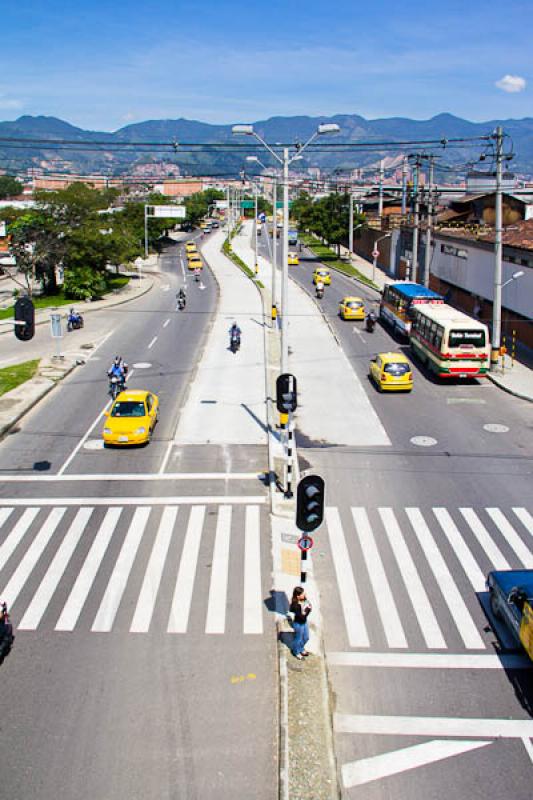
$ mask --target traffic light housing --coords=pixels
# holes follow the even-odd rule
[[[22,324],[15,324],[15,336],[22,341],[29,341],[34,337],[35,329],[35,316],[34,305],[30,297],[24,296],[17,299],[15,303],[14,312],[15,321]]]
[[[322,523],[324,514],[325,488],[325,484],[323,478],[317,475],[308,475],[299,482],[297,490],[296,525],[299,530],[306,532],[312,532]]]
[[[279,375],[276,381],[276,406],[278,411],[283,414],[296,411],[297,406],[297,384],[296,379],[292,374],[284,373]]]

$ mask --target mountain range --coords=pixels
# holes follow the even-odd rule
[[[164,173],[165,166],[178,165],[183,174],[236,175],[244,166],[243,153],[228,151],[187,151],[186,143],[254,144],[251,138],[232,136],[231,125],[216,125],[180,118],[173,120],[153,120],[131,124],[111,133],[84,130],[55,117],[25,115],[14,121],[0,122],[0,169],[9,174],[20,174],[33,167],[49,172],[118,175],[130,172],[145,164],[159,164],[158,174]],[[471,122],[444,112],[424,122],[400,117],[368,120],[358,115],[338,115],[331,117],[274,117],[254,123],[254,128],[266,142],[295,144],[306,141],[321,123],[337,123],[341,133],[327,138],[327,143],[355,144],[387,142],[387,148],[368,150],[362,149],[334,153],[308,149],[301,161],[294,164],[298,169],[316,166],[345,170],[377,164],[382,157],[392,166],[404,153],[420,151],[424,146],[413,144],[409,150],[393,143],[489,136],[499,124],[506,134],[504,150],[515,155],[506,168],[524,177],[533,176],[533,118]],[[488,154],[482,169],[494,169],[489,143],[455,144],[450,142],[444,147],[431,147],[443,172],[437,174],[437,180],[445,180],[445,176],[466,172],[469,164],[476,164],[484,151]],[[168,142],[167,150],[147,147],[123,147],[129,143],[149,143]],[[256,153],[267,166],[276,165],[267,152],[259,148]],[[40,143],[24,143],[28,139],[42,139]],[[253,171],[248,163],[247,172]]]

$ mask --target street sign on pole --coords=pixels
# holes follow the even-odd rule
[[[314,542],[313,538],[309,536],[303,536],[299,538],[297,544],[301,551],[306,551],[312,549]]]
[[[61,315],[56,313],[50,315],[51,325],[51,332],[52,338],[63,338],[63,333],[61,323]]]
[[[186,210],[185,206],[167,205],[157,205],[153,206],[147,206],[147,215],[156,218],[178,218],[183,219],[186,215]]]

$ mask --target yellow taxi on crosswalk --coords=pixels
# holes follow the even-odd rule
[[[313,282],[315,285],[321,281],[324,285],[331,285],[331,278],[330,271],[325,268],[321,267],[315,269],[313,275]]]
[[[395,352],[386,352],[384,353],[379,353],[370,361],[369,370],[369,375],[376,385],[379,391],[411,391],[413,387],[413,378],[411,365],[404,354]]]
[[[104,445],[112,445],[123,446],[148,443],[158,419],[159,401],[157,396],[149,391],[141,390],[126,390],[118,394],[110,410],[105,412],[106,417],[103,430]]]
[[[365,307],[362,298],[354,296],[345,296],[339,305],[339,315],[344,320],[365,320]]]

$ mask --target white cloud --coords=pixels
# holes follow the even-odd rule
[[[494,83],[496,87],[508,93],[515,93],[523,91],[526,86],[526,80],[519,76],[506,74],[499,80]]]
[[[0,93],[0,109],[6,110],[11,109],[18,109],[22,108],[23,104],[20,100],[8,98],[4,93]]]

